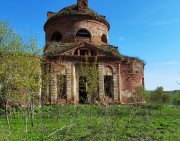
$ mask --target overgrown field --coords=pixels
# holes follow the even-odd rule
[[[143,107],[131,106],[120,106],[116,105],[106,106],[74,105],[60,105],[56,107],[46,106],[41,108],[35,107],[34,112],[34,127],[32,127],[32,121],[30,109],[11,109],[10,120],[10,126],[8,126],[4,110],[0,110],[0,141],[19,141],[23,140],[32,141],[84,141],[129,141],[137,141],[142,140],[150,141],[154,140],[161,141],[176,141],[180,140],[180,107],[168,106],[159,106],[147,105]]]

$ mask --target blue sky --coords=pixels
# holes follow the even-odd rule
[[[154,90],[157,86],[163,86],[165,90],[173,90],[180,89],[180,85],[176,82],[180,82],[180,12],[180,0],[108,0],[89,0],[89,7],[100,14],[105,15],[107,19],[111,26],[109,33],[109,43],[113,45],[118,46],[120,53],[126,55],[131,56],[138,57],[146,62],[145,71],[145,85],[146,89],[150,90]],[[57,12],[64,7],[71,5],[76,3],[76,0],[0,0],[0,20],[8,20],[12,27],[25,38],[32,34],[37,36],[39,46],[43,47],[45,41],[45,36],[43,28],[45,22],[47,18],[47,11]]]

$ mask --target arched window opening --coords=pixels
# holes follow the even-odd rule
[[[101,38],[101,41],[105,43],[107,43],[107,37],[104,33]]]
[[[81,29],[77,32],[76,36],[79,37],[91,37],[91,35],[89,31],[85,29]]]
[[[61,33],[56,31],[57,32],[54,32],[52,36],[51,41],[60,42],[62,39],[62,34]]]
[[[104,69],[104,75],[112,76],[113,75],[113,71],[112,67],[108,66],[107,65]]]

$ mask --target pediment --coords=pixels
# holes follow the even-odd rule
[[[112,54],[109,54],[111,53],[105,51],[99,47],[98,47],[95,45],[90,44],[86,43],[82,43],[71,47],[66,50],[62,51],[64,52],[59,52],[58,55],[73,56],[86,56],[84,55],[93,56],[112,56]]]

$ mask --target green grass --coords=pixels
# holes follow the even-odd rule
[[[58,121],[57,114],[57,107],[48,106],[40,108],[35,107],[35,126],[31,128],[31,121],[29,116],[28,121],[28,131],[26,135],[25,128],[26,130],[25,121],[25,109],[16,109],[12,110],[10,119],[11,123],[11,128],[10,132],[7,125],[4,111],[0,109],[0,141],[19,141],[23,140],[32,141],[30,140],[37,141],[87,141],[93,140],[96,141],[135,141],[144,140],[171,141],[176,141],[180,140],[180,111],[178,106],[174,107],[170,106],[165,106],[161,107],[148,105],[142,108],[137,107],[133,106],[100,106],[80,105],[76,106],[72,105],[60,105],[60,116]]]

